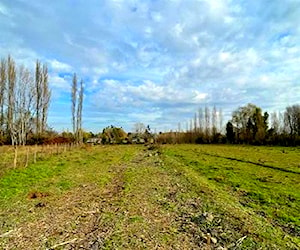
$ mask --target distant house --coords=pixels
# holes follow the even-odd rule
[[[129,143],[127,138],[122,140],[122,144],[128,144]]]
[[[152,138],[149,138],[148,142],[152,144],[153,144],[155,140],[154,140],[153,136]]]
[[[143,144],[145,143],[145,139],[143,138],[138,138],[138,143]]]
[[[101,144],[102,139],[100,138],[91,138],[87,140],[86,143],[89,144],[98,145],[96,144]]]
[[[149,132],[150,131],[150,127],[149,129],[146,129],[145,132],[141,133],[134,132],[132,133],[128,133],[128,139],[129,143],[136,144],[142,144],[149,143],[151,144],[155,142],[155,135]]]

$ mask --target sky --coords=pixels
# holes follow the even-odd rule
[[[283,111],[287,105],[299,104],[300,96],[300,0],[261,0],[257,1],[235,0],[77,0],[0,0],[0,57],[5,57],[9,54],[18,62],[33,69],[37,58],[48,65],[52,95],[48,121],[50,126],[58,131],[71,130],[71,99],[70,95],[72,76],[74,72],[84,81],[83,128],[88,131],[98,132],[108,125],[122,126],[126,131],[131,131],[137,122],[141,122],[158,131],[163,131],[177,128],[179,121],[183,124],[194,116],[199,107],[213,107],[222,108],[225,119],[229,119],[232,111],[248,103],[254,103],[265,111]]]

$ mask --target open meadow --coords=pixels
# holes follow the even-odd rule
[[[59,151],[54,149],[53,154],[17,165],[15,168],[9,166],[13,158],[13,150],[2,148],[1,159],[7,161],[0,170],[0,249],[220,249],[300,249],[300,148],[266,147],[227,145],[133,145],[87,146],[70,149],[63,148]],[[27,161],[29,151],[24,149],[23,162]]]

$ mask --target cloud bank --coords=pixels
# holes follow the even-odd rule
[[[48,64],[50,71],[50,81],[53,95],[49,120],[51,126],[58,130],[71,129],[70,89],[72,72],[76,72],[85,82],[85,95],[83,120],[86,130],[100,131],[104,126],[112,124],[122,126],[129,131],[135,122],[143,122],[159,130],[176,128],[179,121],[186,122],[201,105],[222,107],[225,115],[241,105],[251,102],[271,111],[284,109],[288,105],[299,103],[300,97],[300,4],[298,0],[249,1],[221,0],[168,0],[124,1],[120,0],[88,1],[43,1],[25,0],[13,1],[5,0],[0,3],[0,54],[3,58],[9,53],[20,63],[32,66],[37,58]]]

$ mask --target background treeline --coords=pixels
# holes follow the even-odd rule
[[[233,112],[231,118],[227,123],[225,128],[223,128],[223,119],[222,110],[215,107],[211,109],[209,107],[201,108],[190,121],[186,123],[186,129],[183,131],[181,127],[181,123],[178,124],[178,130],[175,132],[171,131],[166,133],[159,133],[156,140],[161,143],[225,143],[242,144],[265,145],[274,145],[293,146],[300,145],[300,106],[298,104],[286,107],[285,112],[274,112],[270,114],[267,112],[262,112],[261,108],[253,104],[249,104],[245,106],[240,107]]]
[[[71,97],[71,106],[73,133],[68,132],[58,133],[54,131],[47,126],[48,111],[50,103],[51,93],[49,86],[47,65],[37,60],[33,71],[22,65],[17,65],[10,55],[0,60],[0,145],[6,144],[15,145],[38,144],[61,144],[74,142],[78,144],[87,141],[91,138],[102,143],[142,143],[152,141],[163,143],[229,143],[263,145],[278,145],[291,146],[300,145],[300,105],[298,104],[286,107],[285,112],[263,112],[261,108],[253,104],[240,107],[233,112],[231,118],[224,128],[222,109],[205,107],[198,110],[192,119],[185,124],[185,128],[179,122],[177,131],[156,134],[151,132],[149,126],[145,126],[141,123],[136,124],[133,133],[128,133],[112,126],[105,129],[97,135],[85,132],[82,128],[82,116],[84,89],[82,80],[78,81],[76,74],[73,75]]]
[[[51,94],[49,87],[48,76],[48,69],[46,64],[42,65],[40,61],[36,61],[34,72],[22,65],[16,65],[16,64],[12,57],[8,56],[7,58],[2,58],[0,65],[0,144],[25,145],[30,140],[35,143],[46,133],[48,112]]]

